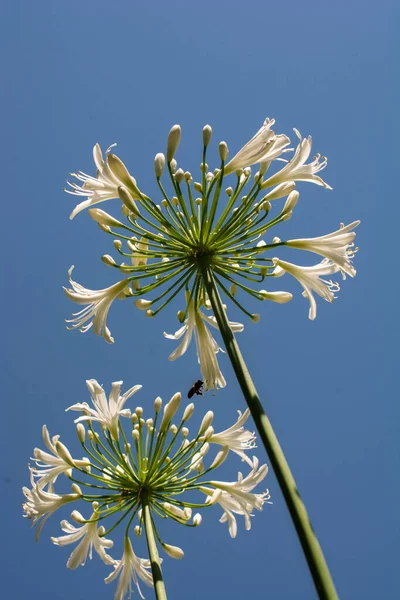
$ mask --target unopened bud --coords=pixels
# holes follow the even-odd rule
[[[182,419],[182,422],[187,422],[185,421],[189,420],[193,413],[195,405],[193,404],[195,403],[191,403],[186,406]]]
[[[181,548],[164,543],[163,542],[162,546],[164,550],[170,557],[176,559],[180,560],[179,559],[183,558],[184,554],[183,550]]]
[[[155,314],[153,310],[149,309],[145,311],[147,312],[145,313],[148,318],[150,318],[154,317],[154,313]]]
[[[251,320],[256,323],[260,321],[260,314],[254,313],[251,316]]]
[[[212,134],[212,129],[210,125],[207,125],[203,127],[203,143],[204,147],[207,147],[209,144],[211,140]]]
[[[81,488],[75,483],[73,484],[72,484],[71,488],[73,492],[74,493],[79,495],[80,496],[84,495],[83,494]]]
[[[202,193],[202,187],[201,183],[197,182],[194,182],[193,186],[195,190],[201,193]]]
[[[223,141],[219,143],[219,153],[221,160],[221,161],[225,161],[229,153],[227,143]]]
[[[160,178],[163,172],[165,165],[165,157],[163,153],[158,153],[155,157],[154,161],[154,165],[155,173],[157,179]]]
[[[233,193],[233,188],[231,187],[227,187],[225,191],[229,198]]]
[[[183,323],[185,319],[185,312],[181,310],[180,309],[177,313],[177,317],[180,323]]]
[[[182,436],[185,438],[187,437],[189,433],[189,429],[187,427],[183,427],[181,431]]]
[[[141,527],[138,525],[137,524],[134,528],[134,531],[138,538],[140,538],[141,532]]]
[[[209,410],[204,416],[198,432],[198,436],[202,436],[206,430],[211,424],[213,420],[214,415],[213,411]]]
[[[281,304],[289,302],[292,298],[293,297],[291,293],[283,291],[269,292],[265,290],[261,290],[257,293],[259,293],[263,300],[268,300]]]
[[[115,240],[113,241],[114,247],[118,250],[120,250],[122,248],[122,244],[121,240]]]
[[[174,159],[170,162],[170,166],[172,173],[175,173],[177,166],[177,161]]]
[[[154,402],[154,408],[155,414],[158,414],[162,406],[162,399],[159,397],[157,397]]]
[[[130,174],[124,163],[114,154],[108,154],[107,159],[108,165],[114,176],[125,186],[130,190],[134,192],[135,196],[139,194],[138,189],[136,185],[136,181]]]
[[[174,157],[179,145],[181,136],[181,129],[179,125],[174,125],[171,129],[168,136],[167,151],[167,162],[170,163]]]
[[[215,458],[210,467],[210,469],[213,469],[217,468],[223,464],[223,463],[226,459],[229,453],[229,447],[225,446],[218,452]]]
[[[132,437],[136,443],[137,442],[138,442],[140,435],[138,429],[133,429],[132,432]]]
[[[80,442],[83,444],[85,443],[85,438],[86,432],[85,428],[82,423],[78,423],[76,426],[77,435]]]
[[[182,182],[184,180],[185,176],[185,174],[184,172],[181,168],[177,170],[175,174],[175,180],[178,184]]]
[[[208,168],[208,165],[209,164],[201,162],[203,163],[200,163],[200,167],[199,167],[201,172],[207,172]]]
[[[128,190],[128,189],[122,186],[118,186],[118,194],[125,207],[136,217],[140,215],[140,212],[132,196]]]
[[[211,426],[209,426],[206,430],[204,434],[204,438],[207,440],[212,436],[214,432],[214,428]]]
[[[116,266],[116,263],[114,259],[109,255],[103,255],[101,258],[102,262],[107,265],[110,266]]]
[[[170,427],[170,432],[173,436],[174,435],[177,433],[178,427],[174,424],[173,423]]]
[[[201,524],[202,520],[202,515],[200,513],[196,513],[193,518],[193,525],[198,526]]]
[[[230,292],[232,296],[235,296],[237,292],[237,288],[236,284],[232,284],[230,287]]]
[[[202,198],[196,198],[195,201],[196,205],[198,205],[198,206],[202,204]]]
[[[100,209],[96,208],[92,208],[88,210],[90,217],[100,225],[111,227],[122,227],[123,225],[122,223],[104,211]]]
[[[138,417],[142,417],[143,413],[143,408],[139,406],[140,407],[136,407],[135,412],[136,413]]]
[[[164,431],[168,428],[170,423],[173,418],[179,407],[181,398],[181,394],[179,393],[174,394],[170,401],[165,405],[163,418],[160,427],[160,431]]]
[[[174,206],[178,206],[179,204],[179,202],[178,197],[174,196],[173,196],[171,200],[171,201]]]
[[[143,299],[138,299],[134,301],[134,303],[135,307],[141,310],[146,310],[152,305],[152,301],[147,300]]]

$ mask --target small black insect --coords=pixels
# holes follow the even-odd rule
[[[187,395],[187,396],[189,399],[193,397],[193,395],[203,395],[202,392],[202,388],[204,384],[203,381],[199,380],[195,382],[189,391]]]

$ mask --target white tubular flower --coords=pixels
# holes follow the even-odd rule
[[[345,279],[345,273],[352,277],[356,276],[356,270],[352,265],[351,260],[355,254],[352,248],[354,245],[353,241],[357,233],[351,230],[361,224],[359,220],[345,226],[342,223],[340,229],[326,235],[314,238],[297,239],[287,241],[285,245],[296,248],[310,251],[329,259],[334,263],[339,266]]]
[[[30,469],[33,478],[37,478],[36,484],[41,488],[49,485],[49,491],[50,491],[58,476],[63,473],[70,477],[72,472],[73,467],[85,468],[89,463],[88,459],[77,460],[73,459],[68,450],[59,440],[60,436],[55,434],[51,439],[46,425],[43,425],[42,432],[43,440],[45,445],[52,454],[50,454],[37,448],[34,449],[34,459],[37,467]]]
[[[248,531],[251,527],[251,512],[254,508],[261,511],[264,503],[269,501],[270,495],[268,491],[258,494],[251,493],[255,486],[263,480],[267,474],[268,468],[266,464],[262,465],[259,469],[259,462],[257,458],[253,456],[252,469],[248,475],[244,480],[241,473],[238,474],[238,481],[229,483],[218,481],[212,481],[209,483],[217,489],[210,495],[211,490],[204,488],[203,489],[207,495],[206,503],[212,504],[219,503],[224,511],[224,512],[219,522],[228,522],[229,528],[229,532],[232,538],[236,537],[237,533],[237,526],[235,514],[243,515],[245,519],[245,527]]]
[[[51,537],[51,541],[58,546],[63,546],[75,543],[81,540],[70,556],[67,562],[67,567],[72,570],[85,565],[88,554],[91,561],[93,547],[105,564],[114,564],[114,559],[106,553],[106,549],[113,547],[113,541],[102,537],[105,531],[104,526],[97,527],[97,522],[98,514],[95,510],[90,518],[91,522],[86,522],[81,513],[75,510],[71,513],[71,518],[75,521],[82,524],[80,527],[76,527],[65,520],[61,521],[61,528],[67,535],[56,537]]]
[[[190,343],[194,332],[198,359],[205,387],[205,390],[223,388],[226,384],[225,380],[219,367],[216,355],[221,349],[205,324],[206,323],[210,324],[214,328],[218,329],[215,317],[206,315],[199,310],[195,310],[195,305],[193,299],[189,297],[187,317],[182,327],[173,334],[168,334],[164,332],[164,336],[168,339],[177,340],[184,336],[183,340],[175,350],[169,357],[169,361],[174,361],[185,353]],[[241,323],[231,322],[229,324],[232,330],[236,332],[243,331],[244,327]]]
[[[151,564],[150,560],[137,557],[134,552],[129,538],[125,536],[124,551],[121,561],[115,561],[114,571],[105,580],[106,584],[112,582],[119,576],[117,588],[114,598],[116,600],[123,600],[128,593],[130,599],[132,592],[132,581],[136,586],[140,596],[144,598],[139,585],[139,579],[145,583],[148,587],[154,587],[153,578],[151,572]]]
[[[91,176],[81,171],[70,174],[83,184],[81,185],[74,183],[67,182],[71,189],[64,190],[68,193],[79,196],[87,197],[87,199],[76,206],[69,218],[73,219],[78,213],[87,208],[110,199],[118,198],[118,187],[122,185],[126,185],[126,181],[123,181],[114,175],[108,164],[108,154],[115,144],[111,145],[106,151],[106,160],[103,159],[103,155],[99,144],[95,144],[93,151],[93,156],[97,171],[96,176]],[[136,181],[133,177],[129,176],[133,185],[132,187],[136,189]]]
[[[263,162],[268,162],[278,157],[284,152],[290,151],[284,148],[290,143],[290,139],[285,135],[276,135],[271,128],[275,123],[274,119],[266,118],[262,126],[249,142],[247,142],[225,167],[224,174],[228,174],[242,168]]]
[[[99,422],[101,426],[109,430],[113,439],[118,441],[119,437],[118,425],[120,417],[131,417],[131,410],[123,408],[127,400],[141,388],[141,385],[136,385],[131,388],[121,396],[120,394],[122,382],[113,382],[111,391],[108,401],[103,387],[94,379],[85,381],[89,390],[94,408],[90,408],[87,403],[78,403],[71,406],[66,410],[82,411],[84,415],[75,420],[75,424],[82,421],[92,421]]]
[[[73,319],[65,320],[69,325],[68,329],[78,329],[83,333],[89,330],[93,326],[94,332],[98,335],[102,335],[107,343],[114,343],[114,339],[106,324],[107,316],[112,303],[124,290],[129,284],[129,280],[123,280],[107,288],[99,290],[91,290],[84,287],[71,279],[72,272],[74,267],[72,266],[68,272],[69,281],[73,289],[63,288],[67,297],[74,302],[78,304],[86,304],[87,306],[78,312],[73,314]]]
[[[340,291],[340,286],[334,281],[322,279],[322,276],[329,275],[341,271],[341,268],[335,263],[327,259],[316,265],[309,267],[299,266],[274,258],[273,263],[276,267],[271,275],[280,276],[287,272],[297,279],[304,289],[303,296],[307,298],[310,302],[309,319],[314,320],[317,313],[316,302],[312,292],[314,291],[326,301],[331,303],[335,299],[334,292]]]
[[[316,174],[327,166],[327,161],[326,157],[322,157],[322,161],[320,162],[321,155],[317,154],[314,158],[314,161],[308,164],[305,164],[310,154],[312,145],[312,139],[310,135],[308,138],[303,139],[297,129],[294,130],[300,141],[297,147],[293,158],[278,172],[265,181],[262,185],[262,189],[274,186],[285,182],[306,181],[315,183],[328,189],[333,189]]]
[[[32,490],[24,486],[22,489],[27,501],[23,505],[24,516],[32,521],[32,526],[41,519],[42,519],[37,531],[37,538],[39,537],[41,529],[48,518],[52,514],[59,508],[65,504],[77,500],[80,495],[76,493],[60,495],[47,491],[46,491],[34,482],[33,476],[31,476],[31,480]]]
[[[208,443],[212,443],[227,447],[241,457],[245,461],[252,466],[254,462],[244,453],[248,450],[255,448],[255,437],[254,433],[244,429],[243,426],[247,420],[250,414],[250,410],[247,408],[243,414],[238,410],[239,417],[236,423],[229,428],[219,433],[215,433],[208,439]]]

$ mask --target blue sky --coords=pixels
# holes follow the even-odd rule
[[[63,321],[74,309],[62,293],[70,264],[75,264],[76,279],[91,288],[108,286],[116,279],[98,258],[113,251],[111,242],[84,213],[68,221],[75,200],[62,192],[69,171],[93,172],[91,149],[97,140],[104,148],[118,141],[117,152],[150,195],[157,196],[152,163],[155,153],[164,150],[169,127],[179,122],[184,130],[179,156],[185,168],[197,174],[202,126],[211,123],[215,142],[226,139],[232,154],[252,136],[266,116],[277,118],[276,131],[290,134],[293,127],[313,136],[314,148],[330,158],[324,176],[334,191],[300,184],[301,200],[293,218],[276,234],[289,238],[322,235],[358,218],[363,222],[358,231],[357,278],[345,281],[335,304],[319,303],[316,322],[307,320],[308,306],[294,280],[284,283],[297,296],[289,305],[253,305],[263,316],[259,324],[247,323],[239,342],[262,398],[291,465],[343,600],[393,598],[399,596],[398,563],[400,544],[397,498],[400,490],[399,469],[398,326],[396,245],[399,210],[394,184],[396,141],[398,131],[395,22],[399,12],[396,3],[386,0],[366,6],[364,2],[219,2],[104,2],[8,1],[2,7],[2,162],[3,166],[2,301],[4,349],[2,360],[3,420],[1,478],[3,505],[3,593],[17,600],[33,595],[43,598],[111,598],[115,589],[102,583],[109,570],[98,559],[74,573],[66,570],[67,550],[54,547],[48,537],[59,534],[59,522],[69,511],[48,521],[38,546],[28,523],[21,518],[21,486],[28,483],[27,463],[34,447],[41,445],[41,424],[76,448],[73,418],[63,408],[87,398],[84,380],[95,377],[107,387],[115,380],[124,380],[126,386],[142,383],[140,403],[146,408],[158,394],[166,399],[177,390],[186,391],[199,375],[193,349],[172,365],[167,359],[175,344],[164,339],[161,332],[175,330],[178,301],[152,321],[125,302],[111,308],[110,324],[116,343],[110,347],[91,333],[66,332]],[[207,511],[202,527],[194,530],[167,528],[167,540],[184,548],[184,561],[164,560],[164,573],[170,598],[267,596],[274,599],[310,599],[316,595],[272,470],[266,480],[275,503],[256,516],[248,533],[241,522],[238,537],[231,541],[218,509]],[[215,397],[209,394],[197,401],[197,417],[212,408],[222,429],[245,407],[226,356],[219,361],[229,385]],[[232,459],[226,476],[235,477],[238,466]],[[230,317],[240,320],[242,316],[231,308]]]

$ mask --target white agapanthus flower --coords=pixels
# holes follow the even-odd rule
[[[68,569],[75,569],[86,564],[87,556],[92,559],[93,548],[104,563],[110,565],[115,563],[114,559],[106,553],[106,549],[112,548],[114,542],[104,537],[105,530],[103,526],[98,527],[98,519],[99,513],[95,512],[99,504],[96,502],[93,507],[95,510],[90,518],[87,522],[80,512],[75,509],[71,514],[71,518],[82,526],[76,527],[66,520],[61,521],[61,528],[67,535],[56,537],[51,537],[51,541],[58,546],[64,546],[80,542],[71,554],[67,562]]]
[[[227,447],[238,455],[252,466],[253,466],[252,460],[246,455],[246,451],[255,448],[255,434],[243,428],[250,414],[250,410],[246,409],[243,414],[238,410],[239,417],[236,423],[224,431],[218,433],[214,433],[206,440],[210,443],[214,443],[224,447]]]
[[[342,272],[352,277],[356,276],[356,271],[352,264],[351,260],[354,255],[354,240],[356,233],[352,230],[360,224],[360,221],[356,221],[346,226],[341,225],[340,229],[326,235],[314,238],[309,238],[290,240],[284,243],[287,246],[310,251],[320,255],[330,260],[339,266]]]
[[[316,316],[317,308],[315,299],[313,295],[313,291],[325,300],[331,303],[335,298],[334,294],[340,290],[339,284],[330,280],[323,279],[325,276],[340,272],[340,268],[337,264],[326,258],[319,264],[308,267],[297,265],[275,258],[273,260],[275,267],[273,275],[277,277],[282,276],[286,272],[290,274],[297,279],[304,289],[303,296],[309,300],[310,304],[309,316],[310,320],[314,320]]]
[[[244,515],[246,531],[251,528],[251,511],[254,509],[261,511],[264,503],[269,502],[270,496],[268,489],[265,493],[255,494],[251,491],[266,477],[268,470],[267,465],[263,465],[259,468],[259,462],[257,458],[253,456],[252,469],[245,479],[239,471],[238,481],[229,483],[217,481],[209,482],[216,488],[210,495],[210,490],[205,487],[201,489],[207,494],[206,502],[210,504],[218,503],[225,510],[220,520],[221,523],[228,522],[229,528],[229,532],[232,538],[236,537],[237,533],[237,524],[235,514]]]
[[[73,319],[66,320],[70,329],[78,329],[82,332],[85,332],[92,327],[97,335],[102,335],[107,343],[113,343],[114,339],[106,323],[109,310],[113,301],[122,294],[129,284],[129,280],[123,280],[107,288],[99,290],[91,290],[86,288],[71,279],[73,267],[69,269],[69,279],[72,289],[64,288],[66,296],[75,303],[88,305],[80,311],[73,314]]]
[[[301,181],[311,182],[329,189],[333,189],[316,174],[327,166],[327,161],[326,157],[321,157],[320,153],[316,155],[311,163],[305,164],[311,154],[312,140],[311,135],[307,138],[303,138],[298,130],[294,130],[300,141],[293,157],[280,171],[273,175],[264,182],[261,187],[263,189],[285,183]]]
[[[153,577],[150,571],[151,567],[150,560],[137,557],[133,550],[131,542],[129,538],[125,536],[124,551],[121,560],[115,562],[114,571],[104,581],[109,584],[119,576],[117,589],[113,600],[124,600],[128,593],[128,598],[130,598],[132,593],[132,582],[134,583],[142,599],[145,599],[140,588],[139,580],[144,582],[148,587],[153,587]]]
[[[109,152],[116,144],[111,145],[106,151],[104,160],[102,152],[98,142],[93,149],[93,156],[97,171],[96,176],[92,176],[80,171],[76,173],[71,173],[71,176],[75,177],[81,184],[67,182],[71,189],[64,189],[67,193],[88,198],[86,200],[77,205],[70,215],[71,220],[80,212],[85,209],[110,199],[119,198],[118,187],[128,184],[123,178],[122,180],[115,175],[109,164]],[[132,183],[136,188],[136,180],[131,176]]]
[[[52,491],[52,487],[60,474],[66,474],[69,478],[72,474],[73,467],[84,468],[88,465],[89,459],[85,458],[81,460],[73,459],[69,451],[59,440],[60,436],[55,434],[51,439],[46,425],[43,425],[42,434],[45,445],[51,453],[46,452],[38,448],[34,449],[34,459],[36,467],[31,468],[31,473],[34,479],[37,479],[36,484],[41,488],[49,486],[48,491]]]
[[[114,382],[108,400],[105,392],[103,388],[94,378],[86,381],[87,386],[90,393],[94,408],[92,408],[86,403],[77,403],[69,407],[67,410],[80,411],[85,414],[75,420],[75,424],[84,421],[99,422],[102,427],[108,429],[113,439],[118,441],[119,437],[119,417],[130,417],[131,413],[130,409],[124,409],[125,402],[143,386],[135,385],[122,395],[120,395],[122,382]]]
[[[167,518],[170,523],[187,527],[198,527],[202,523],[202,511],[212,511],[214,504],[220,504],[227,519],[231,521],[230,534],[235,534],[235,515],[243,515],[248,529],[252,509],[261,509],[269,497],[267,493],[253,493],[253,489],[267,474],[267,465],[259,466],[257,459],[250,460],[251,474],[234,482],[212,481],[210,476],[231,456],[244,458],[247,451],[254,449],[254,435],[242,429],[249,413],[242,414],[231,427],[214,436],[212,443],[207,443],[214,434],[212,410],[205,414],[198,429],[191,436],[188,425],[196,406],[192,403],[187,405],[180,415],[181,394],[177,391],[164,406],[160,397],[155,398],[153,415],[146,419],[143,407],[137,406],[133,411],[124,407],[125,401],[141,386],[135,386],[121,396],[120,382],[114,382],[109,402],[96,380],[89,380],[88,384],[95,410],[85,403],[74,405],[74,410],[82,410],[88,422],[87,429],[80,418],[76,428],[77,437],[89,461],[80,468],[65,447],[64,460],[74,464],[73,477],[72,494],[60,494],[39,488],[31,472],[32,489],[22,488],[26,499],[23,507],[24,515],[34,523],[39,522],[38,534],[49,516],[69,502],[89,503],[92,513],[88,520],[83,517],[86,511],[72,510],[71,521],[63,519],[61,525],[64,535],[50,538],[56,546],[76,545],[67,562],[67,567],[74,570],[91,558],[94,550],[103,562],[114,566],[114,570],[106,579],[107,583],[118,580],[115,598],[121,600],[129,597],[136,585],[141,596],[140,582],[152,585],[155,572],[159,581],[161,570],[160,551],[175,559],[183,559],[184,551],[177,546],[165,543],[160,530]],[[124,548],[121,560],[115,560],[107,552],[114,545],[109,534],[118,527],[123,528]],[[148,544],[149,558],[139,558],[134,551],[134,540],[142,535],[153,541]],[[60,473],[56,482],[57,487],[62,476],[69,477],[65,469]],[[57,452],[59,441],[53,439]],[[193,514],[193,507],[201,511]],[[127,415],[130,419],[118,419]]]
[[[253,137],[234,157],[225,167],[225,173],[226,175],[239,169],[251,166],[257,163],[268,162],[279,157],[282,153],[291,150],[286,148],[290,143],[290,139],[284,134],[276,135],[271,128],[275,124],[275,119],[266,118],[262,126]]]
[[[171,356],[172,360],[184,353],[194,333],[202,377],[206,382],[206,389],[215,389],[226,385],[216,358],[221,345],[210,333],[208,325],[215,325],[201,315],[207,295],[212,299],[212,311],[217,319],[222,338],[226,341],[231,334],[221,304],[229,301],[254,322],[260,321],[261,315],[251,307],[245,308],[245,298],[284,304],[291,300],[291,294],[284,290],[274,290],[264,283],[267,277],[271,283],[278,272],[273,260],[277,243],[266,243],[263,238],[276,239],[274,227],[284,227],[285,222],[293,216],[299,197],[296,182],[310,182],[331,190],[320,175],[328,160],[319,154],[311,161],[312,137],[303,138],[295,128],[299,142],[289,162],[282,157],[289,151],[289,136],[273,131],[274,119],[267,118],[257,132],[229,162],[226,142],[219,143],[219,163],[214,170],[207,164],[207,154],[212,138],[212,128],[207,124],[203,129],[203,154],[198,182],[191,173],[178,166],[176,159],[181,137],[181,127],[175,124],[169,132],[166,153],[157,152],[154,161],[154,171],[161,198],[156,201],[139,189],[127,168],[117,156],[109,153],[104,160],[97,150],[96,164],[103,178],[84,175],[84,185],[73,191],[79,194],[88,193],[87,206],[118,195],[124,217],[120,221],[98,208],[89,208],[89,214],[112,239],[118,256],[102,255],[103,262],[126,278],[109,288],[96,291],[88,290],[72,281],[67,295],[74,301],[87,306],[69,322],[71,328],[86,331],[93,325],[93,330],[109,342],[113,341],[106,323],[108,309],[115,298],[133,300],[132,304],[143,311],[147,317],[154,317],[181,293],[186,292],[186,310],[177,312],[179,321],[184,324],[170,339],[182,339],[181,344]],[[301,237],[277,244],[319,253],[340,267],[341,274],[356,275],[352,265],[355,222],[338,232],[307,240]],[[333,288],[324,292],[325,299],[332,299]],[[279,160],[286,164],[280,170],[274,168]],[[258,170],[252,178],[251,165],[258,165]],[[106,185],[101,193],[93,188]],[[232,178],[226,188],[227,177]]]
[[[80,497],[79,491],[69,494],[60,495],[53,492],[47,491],[37,485],[31,475],[31,482],[32,488],[23,487],[23,492],[26,498],[26,501],[23,505],[24,516],[32,521],[32,525],[35,525],[40,519],[41,521],[37,534],[37,538],[39,536],[41,529],[48,518],[52,514],[63,505],[76,500]]]
[[[185,353],[194,334],[198,359],[205,387],[205,390],[223,388],[227,384],[220,369],[216,355],[221,349],[216,341],[211,334],[206,323],[217,329],[218,327],[215,317],[207,315],[199,309],[196,309],[193,299],[188,296],[187,303],[187,316],[182,327],[173,334],[168,334],[164,332],[164,336],[168,339],[177,340],[184,338],[179,345],[169,356],[169,361],[174,361]],[[241,332],[244,328],[243,324],[235,322],[228,322],[233,332]]]

